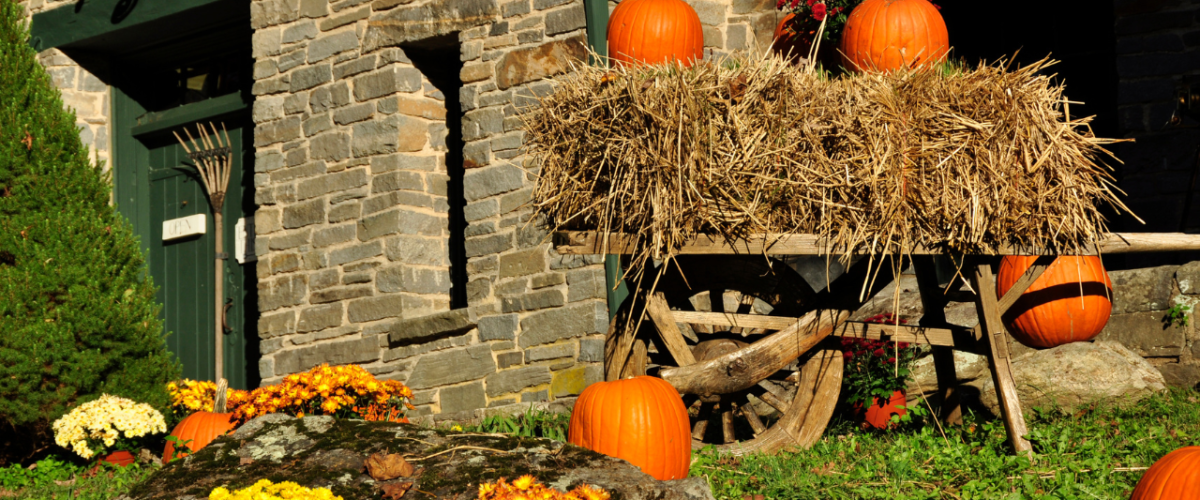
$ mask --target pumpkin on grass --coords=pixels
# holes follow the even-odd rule
[[[578,398],[572,412],[568,433],[568,442],[611,456],[623,459],[639,467],[646,473],[660,480],[687,478],[691,453],[691,433],[688,413],[678,392],[667,382],[657,377],[641,376],[635,378],[591,384]]]
[[[688,68],[697,60],[702,59],[704,42],[701,23],[695,10],[682,0],[624,0],[619,3],[612,13],[608,25],[608,55],[615,61],[629,63],[657,64],[678,61]]]
[[[1171,452],[1160,459],[1149,468],[1138,483],[1130,500],[1179,500],[1200,498],[1200,446],[1188,446]]]
[[[939,62],[944,59],[950,47],[946,25],[937,8],[927,0],[866,0],[857,6],[849,15],[842,36],[840,48],[845,69],[856,71],[887,71]]]
[[[1049,348],[1073,342],[1090,340],[1100,333],[1108,321],[1112,308],[1112,285],[1098,256],[1059,256],[1010,308],[1003,318],[1006,327],[1016,340],[1029,347]],[[1001,298],[1036,260],[1038,256],[1007,256],[1002,259],[997,278],[997,292]]]

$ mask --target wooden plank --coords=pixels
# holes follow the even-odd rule
[[[1002,317],[1007,311],[1020,297],[1044,272],[1057,258],[1054,256],[1041,256],[1026,270],[1018,280],[1004,295],[999,301],[998,306]]]
[[[989,263],[976,263],[972,272],[972,284],[978,293],[979,299],[976,304],[981,328],[986,341],[990,346],[988,357],[1006,429],[1013,447],[1019,453],[1032,454],[1031,444],[1026,437],[1027,431],[1015,384],[1007,341],[1007,333],[1001,321],[999,306],[995,293],[995,283]]]
[[[937,281],[935,263],[932,256],[914,256],[913,263],[923,308],[920,325],[924,327],[941,327],[948,326],[945,317],[945,308],[948,299],[942,291]],[[937,393],[941,402],[939,418],[944,422],[951,424],[962,424],[962,411],[957,388],[958,383],[952,346],[932,346],[932,353],[938,386]]]
[[[678,327],[663,293],[658,292],[646,298],[646,313],[657,331],[665,346],[679,366],[693,365],[696,361],[691,350]]]
[[[960,327],[944,328],[928,328],[921,326],[897,325],[885,325],[872,323],[846,322],[835,329],[831,335],[846,338],[862,338],[876,340],[890,340],[896,342],[902,342],[952,347],[959,350],[974,352],[981,349],[977,342],[978,335],[975,330]]]
[[[675,322],[681,323],[730,327],[739,327],[755,329],[780,330],[787,328],[797,323],[800,318],[762,315],[739,314],[720,312],[682,311],[671,311]]]
[[[646,375],[646,369],[648,361],[648,354],[646,342],[641,339],[634,339],[627,362],[621,371],[621,378],[624,379]]]
[[[815,235],[803,234],[788,234],[784,235],[753,235],[730,242],[719,236],[702,234],[678,250],[675,255],[734,254],[764,255],[838,255],[844,253],[844,249],[830,246]],[[1200,250],[1200,235],[1177,233],[1110,233],[1099,241],[1077,252],[1071,252],[1077,255],[1087,255]],[[637,238],[623,233],[610,233],[605,236],[599,233],[588,231],[565,231],[554,233],[554,243],[559,254],[631,254]],[[1035,255],[1056,253],[1048,249],[1021,248],[1007,246],[999,249],[994,255]],[[919,246],[911,250],[911,255],[940,255],[945,253],[944,249]],[[860,248],[855,253],[868,255],[870,249]]]

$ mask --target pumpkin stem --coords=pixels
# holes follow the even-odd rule
[[[216,388],[216,393],[214,399],[214,405],[213,409],[214,413],[226,413],[226,401],[228,385],[227,379],[219,378]]]

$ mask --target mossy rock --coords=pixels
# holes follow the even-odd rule
[[[413,482],[404,499],[452,498],[462,500],[475,498],[480,483],[530,474],[546,484],[564,491],[585,483],[609,490],[614,500],[706,500],[714,498],[703,477],[660,482],[625,461],[595,453],[584,448],[547,439],[514,437],[496,434],[455,433],[407,424],[336,419],[324,416],[297,418],[275,414],[252,420],[231,434],[218,439],[196,453],[167,465],[131,490],[129,497],[136,500],[203,499],[217,486],[238,490],[265,478],[275,482],[292,481],[307,487],[326,487],[345,499],[381,499],[383,483]],[[376,452],[403,454],[417,469],[412,476],[378,483],[363,471],[365,458]]]

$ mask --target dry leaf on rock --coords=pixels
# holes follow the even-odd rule
[[[239,461],[239,465],[244,465],[251,464],[255,461],[251,458],[247,457],[241,457]]]
[[[383,499],[388,500],[398,500],[413,486],[413,482],[401,482],[403,483],[386,484],[382,484],[380,488],[384,491]]]
[[[406,461],[401,455],[397,454],[375,453],[366,459],[364,464],[370,476],[377,481],[384,481],[404,476],[411,476],[414,471],[413,466]]]

